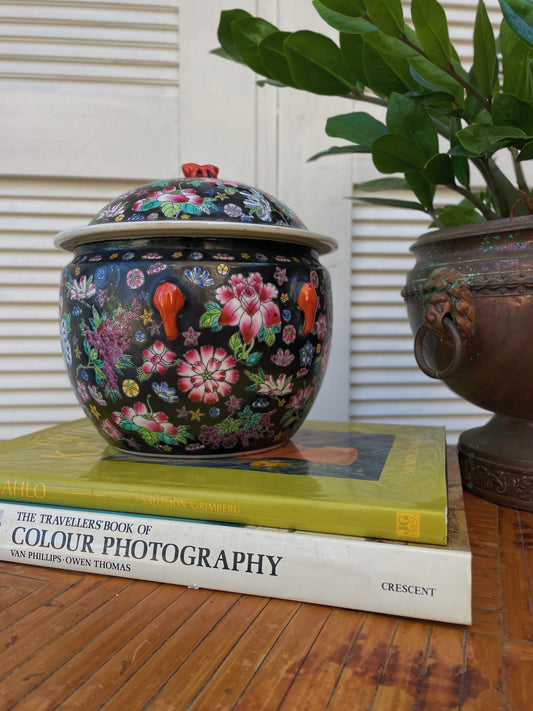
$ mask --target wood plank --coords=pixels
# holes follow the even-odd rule
[[[126,709],[141,708],[155,696],[179,667],[188,657],[238,600],[241,596],[237,594],[220,592],[209,594],[198,608],[156,651],[140,668],[132,677],[132,683],[121,687],[105,706],[106,711],[122,711]],[[189,590],[188,593],[205,593],[201,590]],[[202,676],[206,682],[207,678]]]
[[[14,643],[4,644],[4,648],[0,655],[0,675],[4,677],[34,657],[41,649],[50,650],[50,646],[64,633],[68,632],[78,623],[101,607],[109,598],[119,594],[130,582],[120,578],[101,578],[97,576],[80,576],[77,584],[63,591],[55,598],[16,621],[2,633],[2,641],[4,636],[15,639]]]
[[[150,701],[150,708],[154,711],[166,711],[171,708],[182,709],[188,708],[205,685],[206,679],[211,680],[219,665],[227,656],[268,603],[268,598],[253,596],[242,596],[214,626],[187,658],[175,669],[163,687]],[[202,669],[202,676],[197,673],[197,669]]]
[[[422,673],[421,683],[415,707],[420,710],[434,708],[436,698],[441,709],[451,709],[458,708],[460,702],[464,662],[463,655],[465,638],[468,633],[466,629],[453,625],[433,625],[425,668]]]
[[[520,521],[520,513],[513,509],[501,507],[500,512],[500,532],[502,563],[502,586],[503,602],[505,610],[505,632],[508,639],[533,641],[533,621],[531,601],[531,592],[528,579],[528,569],[522,543],[522,535]]]
[[[420,681],[420,671],[424,667],[428,650],[428,644],[431,634],[431,627],[428,623],[409,620],[400,620],[389,653],[380,681],[373,704],[374,709],[393,709],[397,711],[412,711],[417,699]]]
[[[384,667],[390,653],[390,649],[395,637],[398,624],[398,620],[392,616],[376,615],[369,614],[365,618],[361,629],[348,655],[343,669],[329,703],[328,711],[346,711],[348,698],[351,705],[350,711],[368,711],[375,696]]]
[[[281,709],[306,709],[306,711],[318,711],[326,707],[333,693],[351,650],[365,620],[365,614],[347,610],[333,609],[320,632],[298,672],[295,679],[282,703]]]
[[[503,666],[501,643],[499,636],[483,634],[470,630],[467,638],[466,653],[466,665],[463,677],[462,702],[461,711],[497,711],[504,708],[502,692]]]
[[[158,588],[166,591],[164,598],[168,593],[172,600],[168,606],[164,607],[164,600],[160,601],[161,609],[156,610],[156,616],[148,622],[122,646],[109,653],[107,658],[97,669],[93,663],[88,664],[89,675],[67,698],[68,707],[72,709],[88,709],[92,706],[99,707],[122,686],[131,682],[135,683],[134,675],[184,623],[205,601],[212,593],[207,590],[188,591],[175,586],[165,585]],[[78,654],[75,660],[78,664],[81,658]],[[57,679],[63,678],[61,672]]]
[[[84,645],[70,645],[69,651],[72,656],[63,664],[47,669],[48,674],[39,685],[20,702],[12,707],[18,711],[46,711],[61,704],[69,694],[90,677],[93,669],[98,669],[111,657],[117,653],[134,636],[142,632],[158,614],[162,607],[167,607],[173,599],[180,596],[184,589],[170,586],[158,586],[150,583],[142,586],[131,586],[122,595],[136,592],[136,597],[142,596],[136,604],[135,597],[128,597],[127,604],[123,601],[122,610],[116,613],[118,618],[111,620],[105,628]],[[64,634],[62,645],[64,649],[68,644],[64,642]]]
[[[210,678],[209,682],[194,700],[194,707],[200,709],[204,708],[213,711],[221,711],[228,708],[232,708],[234,704],[241,696],[255,673],[260,667],[276,640],[300,607],[299,603],[286,600],[271,600],[249,627]]]
[[[252,708],[256,711],[270,711],[278,707],[291,685],[315,640],[331,612],[330,608],[317,605],[301,605],[288,624],[281,632],[261,665],[253,676],[243,695],[232,708],[236,711],[248,711]]]
[[[17,657],[18,665],[4,681],[7,688],[8,706],[14,704],[29,693],[81,648],[104,631],[119,616],[123,615],[126,610],[134,606],[147,595],[151,584],[143,581],[136,581],[127,585],[102,604],[101,599],[87,615],[81,604],[76,605],[79,620],[74,619],[72,626],[65,627],[62,620],[54,620],[52,626],[46,625],[47,642],[36,654],[20,663],[20,656],[24,653],[21,649]],[[106,595],[110,587],[104,586]],[[42,631],[38,629],[34,632],[38,634]]]

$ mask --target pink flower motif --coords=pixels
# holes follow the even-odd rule
[[[231,391],[231,387],[238,380],[238,372],[234,367],[236,363],[234,358],[221,348],[215,350],[213,346],[202,346],[199,351],[195,349],[185,353],[185,360],[178,365],[178,387],[181,392],[188,392],[191,400],[195,402],[216,403],[222,397],[228,396]]]
[[[282,336],[283,340],[287,345],[295,341],[296,335],[296,329],[292,324],[288,324],[283,330]]]
[[[309,385],[305,389],[305,391],[299,388],[298,392],[289,399],[289,405],[294,408],[298,409],[303,407],[307,402],[311,396],[313,392],[313,387]]]
[[[140,287],[144,282],[144,276],[141,270],[136,268],[129,271],[126,276],[126,280],[128,285],[131,289],[136,289]]]
[[[313,270],[313,271],[310,272],[310,281],[313,287],[316,289],[319,287],[319,280],[317,272]]]
[[[318,338],[321,340],[327,335],[328,326],[327,322],[327,318],[325,314],[320,314],[320,315],[315,325],[315,330]]]
[[[270,375],[266,375],[263,383],[260,384],[257,388],[257,392],[263,394],[280,397],[287,394],[292,391],[293,385],[291,382],[291,378],[284,374],[282,374],[276,379]]]
[[[160,341],[155,341],[153,345],[143,351],[143,356],[145,360],[142,366],[142,372],[148,374],[156,371],[163,374],[168,368],[169,364],[176,358],[176,354],[165,347],[165,345]]]
[[[217,289],[216,298],[224,305],[218,321],[219,325],[238,325],[244,340],[247,344],[251,343],[263,326],[270,328],[280,324],[281,320],[278,306],[272,301],[278,294],[276,287],[271,283],[263,284],[262,276],[258,273],[252,273],[246,279],[242,274],[234,275],[230,278],[230,284]]]
[[[162,412],[153,413],[149,411],[144,403],[140,402],[136,402],[133,407],[129,406],[123,407],[120,412],[113,412],[112,416],[115,422],[119,425],[123,420],[127,420],[137,428],[142,429],[147,429],[153,432],[159,433],[164,432],[168,434],[175,435],[178,430],[175,426],[168,422],[168,418],[166,414]]]
[[[101,422],[101,427],[103,432],[116,441],[121,438],[121,434],[119,430],[113,425],[109,419],[106,419]]]
[[[291,353],[289,349],[284,350],[279,347],[277,353],[271,356],[271,360],[277,365],[284,367],[288,366],[294,359],[295,356]]]

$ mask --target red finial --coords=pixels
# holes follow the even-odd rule
[[[195,178],[199,177],[210,178],[215,178],[218,176],[219,168],[213,165],[200,165],[193,163],[186,163],[182,165],[183,175],[188,178]]]

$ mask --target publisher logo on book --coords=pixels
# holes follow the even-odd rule
[[[420,538],[420,515],[415,513],[397,513],[396,520],[396,532],[399,537],[404,538]]]

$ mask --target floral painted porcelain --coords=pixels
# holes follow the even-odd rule
[[[185,178],[147,184],[116,199],[103,208],[88,226],[59,234],[55,245],[74,252],[72,261],[63,272],[60,296],[60,332],[64,359],[73,386],[84,411],[107,441],[123,451],[155,456],[224,455],[268,449],[287,440],[303,422],[321,385],[327,361],[331,328],[331,297],[329,276],[317,257],[335,247],[334,240],[309,233],[299,219],[277,200],[253,188],[218,179],[214,166],[184,165]]]

